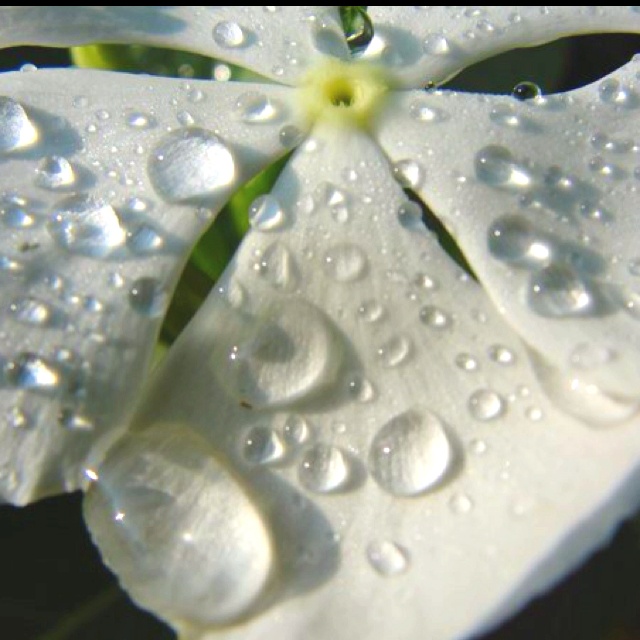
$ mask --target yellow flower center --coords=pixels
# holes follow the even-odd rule
[[[299,102],[303,117],[310,123],[320,121],[340,126],[354,126],[365,129],[370,126],[374,117],[384,103],[384,98],[389,90],[389,82],[381,69],[364,63],[347,63],[336,60],[326,60],[311,70],[304,78],[299,88]]]

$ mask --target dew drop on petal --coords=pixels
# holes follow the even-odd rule
[[[485,422],[491,421],[503,416],[507,408],[503,399],[498,393],[488,389],[481,389],[474,392],[470,397],[468,403],[468,407],[472,417],[480,421]]]
[[[519,101],[531,100],[539,97],[542,93],[540,87],[535,83],[527,81],[524,81],[517,84],[512,91],[512,96]]]
[[[155,148],[148,163],[148,171],[152,184],[161,197],[170,202],[180,202],[194,200],[206,200],[228,194],[234,185],[237,176],[236,163],[233,153],[221,138],[211,132],[198,128],[189,128],[168,134]]]
[[[259,124],[271,121],[276,118],[278,114],[278,110],[274,103],[263,93],[255,91],[249,91],[240,95],[236,102],[235,108],[243,121],[252,124]]]
[[[390,420],[374,435],[369,454],[369,465],[371,474],[381,488],[395,496],[413,496],[431,490],[440,484],[446,476],[452,465],[453,455],[451,444],[440,419],[430,412],[408,411]]]
[[[32,421],[28,415],[23,410],[16,406],[13,406],[6,411],[5,418],[6,423],[10,428],[20,430],[27,429],[32,426]]]
[[[464,352],[457,355],[455,359],[455,363],[461,370],[470,372],[478,370],[479,365],[477,359],[471,355]]]
[[[286,216],[285,212],[277,198],[269,194],[257,197],[250,206],[248,213],[250,226],[259,231],[276,231],[282,228],[286,221]]]
[[[62,378],[61,372],[55,363],[34,353],[28,352],[24,352],[6,364],[4,369],[5,377],[10,384],[21,389],[29,389],[45,391],[54,390],[57,388]]]
[[[449,507],[452,512],[457,515],[464,515],[469,513],[473,510],[474,504],[473,500],[465,493],[459,493],[453,495],[449,501]]]
[[[380,320],[384,315],[384,308],[381,304],[374,300],[367,300],[358,307],[357,313],[360,320],[366,323],[374,323]]]
[[[419,314],[420,321],[425,325],[433,329],[445,329],[451,324],[451,320],[450,316],[438,307],[432,305],[428,305],[421,308]]]
[[[526,268],[540,268],[549,262],[553,256],[554,247],[549,239],[544,235],[538,232],[527,220],[520,216],[510,215],[505,215],[498,218],[491,226],[488,232],[488,246],[491,253],[494,257],[502,261]]]
[[[368,544],[366,550],[367,559],[374,570],[383,577],[391,577],[399,575],[407,571],[409,567],[409,557],[408,552],[399,545],[389,540],[377,540]]]
[[[11,98],[0,95],[0,153],[16,151],[30,147],[37,142],[39,136],[37,130],[29,118],[23,106]]]
[[[347,389],[350,396],[351,397],[358,402],[363,403],[371,402],[376,397],[376,391],[372,383],[363,375],[359,373],[353,373],[348,377],[347,384]]]
[[[32,227],[38,220],[31,210],[29,203],[25,198],[13,195],[4,198],[0,204],[0,213],[2,217],[2,221],[7,227],[15,229],[22,229]]]
[[[409,338],[404,335],[400,334],[390,338],[381,345],[377,351],[377,357],[384,367],[393,368],[398,366],[408,361],[412,351],[412,344]]]
[[[128,297],[131,308],[139,314],[151,318],[157,318],[163,314],[168,303],[168,293],[160,281],[153,277],[142,277],[135,280],[130,288]]]
[[[242,439],[242,454],[244,459],[249,463],[255,465],[267,465],[277,463],[283,459],[285,455],[285,446],[279,434],[271,428],[266,426],[259,425],[251,428],[245,433]]]
[[[477,154],[475,160],[475,171],[478,179],[491,186],[515,189],[521,189],[530,187],[533,180],[531,175],[527,168],[517,163],[509,150],[504,147],[491,145],[480,150]]]
[[[291,446],[299,446],[308,441],[311,436],[311,429],[309,424],[305,418],[297,414],[290,414],[285,421],[283,428],[283,434],[285,442]]]
[[[352,474],[351,463],[347,455],[338,447],[322,443],[317,443],[306,450],[298,466],[298,477],[301,484],[308,490],[315,493],[324,494],[343,491],[347,488],[351,480]]]
[[[416,189],[422,185],[425,177],[424,170],[420,164],[414,160],[405,159],[397,162],[393,165],[393,172],[394,176],[401,186],[405,188]]]
[[[516,363],[516,358],[515,353],[507,347],[503,345],[492,345],[489,349],[488,354],[490,359],[494,362],[498,364],[507,366]]]
[[[73,186],[76,180],[74,169],[66,158],[59,156],[51,156],[44,159],[36,170],[36,184],[41,187],[52,190],[64,189]]]
[[[326,274],[334,280],[338,282],[352,282],[361,278],[365,273],[368,266],[368,262],[365,253],[356,245],[348,243],[344,243],[333,246],[324,254],[323,267]]]
[[[71,252],[98,258],[105,257],[121,247],[126,239],[126,234],[120,223],[120,219],[111,205],[104,201],[95,199],[91,196],[79,195],[70,198],[61,203],[54,212],[48,226],[49,231],[56,242],[62,247]]]
[[[422,209],[417,203],[410,201],[406,201],[398,208],[397,215],[400,223],[405,229],[423,232],[425,230],[425,226],[422,220]]]
[[[115,570],[127,590],[145,607],[163,611],[165,617],[202,626],[228,624],[243,616],[265,593],[273,567],[272,545],[269,532],[257,508],[232,476],[211,454],[208,444],[184,426],[161,425],[145,431],[125,436],[108,454],[106,459],[97,470],[98,480],[91,484],[84,503],[84,515],[108,565]]]
[[[232,49],[240,47],[245,44],[246,36],[241,26],[235,22],[227,21],[222,21],[215,25],[213,32],[213,40],[220,46],[227,49]]]
[[[26,296],[15,299],[9,306],[9,313],[18,321],[28,325],[41,326],[46,326],[51,323],[53,314],[51,308],[47,303],[30,296]]]
[[[156,229],[149,225],[143,224],[127,234],[127,245],[132,252],[141,255],[155,252],[161,250],[164,245],[164,239]]]
[[[449,55],[451,48],[449,41],[443,34],[433,33],[427,35],[423,42],[423,50],[429,55],[442,56]]]
[[[303,140],[304,134],[296,125],[286,125],[280,129],[279,136],[280,145],[288,149],[295,147]]]

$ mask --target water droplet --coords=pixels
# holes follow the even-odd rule
[[[58,190],[70,187],[75,184],[76,178],[73,168],[66,158],[59,156],[49,156],[43,160],[36,170],[36,184],[41,187],[52,190]]]
[[[236,480],[216,459],[209,445],[189,428],[182,425],[163,425],[125,436],[110,452],[98,471],[99,479],[91,484],[85,499],[84,512],[94,537],[107,560],[129,593],[146,608],[165,611],[173,619],[186,620],[203,627],[228,625],[247,615],[267,589],[273,572],[272,545],[267,528],[258,510]],[[202,505],[215,505],[215,509],[203,509]]]
[[[340,448],[322,443],[317,443],[309,448],[304,454],[298,468],[298,477],[301,484],[311,492],[323,494],[344,491],[348,486],[351,479],[351,464],[348,457]]]
[[[408,337],[401,335],[397,335],[386,341],[382,346],[378,348],[377,353],[378,358],[384,367],[392,368],[400,365],[406,362],[410,357],[412,349],[412,344]]]
[[[363,277],[368,267],[368,262],[365,253],[357,246],[353,244],[345,243],[333,246],[324,254],[323,267],[326,274],[333,279],[339,282],[352,282]]]
[[[293,291],[297,286],[299,279],[298,269],[295,261],[289,249],[283,244],[277,242],[270,245],[264,252],[260,261],[255,267],[258,275],[265,279],[274,289],[282,291]]]
[[[131,112],[127,117],[126,121],[128,126],[135,129],[149,129],[155,127],[157,124],[156,119],[151,115],[146,113],[138,112]]]
[[[341,350],[334,331],[326,316],[317,308],[303,301],[285,301],[275,304],[259,317],[234,316],[226,344],[221,344],[227,366],[219,364],[214,371],[220,375],[220,382],[240,400],[255,408],[287,405],[311,395],[322,388],[326,388],[334,381],[341,363]]]
[[[286,214],[280,203],[275,196],[268,194],[257,197],[250,206],[248,213],[250,225],[255,229],[261,231],[276,231],[282,228],[286,221]]]
[[[18,321],[29,325],[46,326],[52,322],[53,316],[52,309],[47,303],[30,296],[15,299],[9,306],[9,310],[12,316]]]
[[[470,396],[468,403],[468,407],[472,417],[480,421],[485,422],[494,420],[504,415],[506,408],[503,398],[497,393],[488,389],[479,389]]]
[[[447,119],[445,113],[429,104],[422,99],[419,99],[412,102],[409,108],[409,113],[413,119],[421,123],[433,123],[442,121]]]
[[[127,246],[133,253],[142,254],[146,254],[153,253],[162,249],[164,245],[164,239],[156,229],[149,225],[143,224],[127,234]]]
[[[490,113],[490,119],[497,124],[505,127],[514,128],[514,129],[522,126],[523,122],[522,116],[520,115],[512,104],[502,104],[493,108]]]
[[[539,232],[523,217],[514,215],[506,215],[497,219],[491,226],[488,233],[488,243],[489,249],[493,256],[500,260],[527,268],[538,268],[548,263],[553,256],[553,246],[550,240],[543,234]]]
[[[396,179],[403,188],[417,189],[421,186],[425,178],[423,168],[416,161],[407,159],[405,160],[400,160],[393,165],[393,174]]]
[[[5,414],[6,424],[11,428],[20,430],[27,429],[32,426],[31,418],[20,408],[15,406],[8,409]]]
[[[565,317],[590,316],[604,309],[606,305],[592,283],[581,276],[569,266],[562,264],[553,264],[533,274],[529,284],[529,303],[532,309],[540,315],[547,317]]]
[[[471,512],[474,506],[472,499],[467,495],[463,493],[454,494],[449,501],[449,506],[452,512],[457,515],[462,515],[467,514]]]
[[[244,458],[248,463],[256,465],[266,465],[278,463],[285,457],[285,447],[281,438],[278,433],[269,427],[265,426],[254,426],[247,431],[242,440],[242,454]]]
[[[213,28],[213,38],[216,43],[223,48],[232,49],[240,47],[244,45],[246,40],[246,36],[241,26],[234,22],[228,21],[221,21]]]
[[[65,429],[73,431],[91,431],[94,427],[92,420],[71,408],[64,408],[59,412],[58,419],[58,424]]]
[[[422,209],[417,203],[410,201],[405,201],[398,209],[397,214],[400,225],[409,230],[422,232],[425,230],[425,226],[422,220]]]
[[[299,128],[294,125],[286,125],[280,129],[279,136],[280,145],[288,149],[295,147],[303,140],[304,134]]]
[[[542,92],[539,86],[532,82],[524,81],[517,84],[512,91],[512,96],[516,99],[520,101],[532,100],[541,96]]]
[[[488,447],[485,441],[481,439],[474,439],[470,441],[469,446],[470,451],[476,455],[483,455],[488,451]]]
[[[168,202],[180,202],[194,200],[207,200],[228,195],[233,187],[237,176],[235,159],[231,151],[221,138],[206,130],[197,128],[189,128],[168,134],[155,148],[148,163],[148,173],[154,188]]]
[[[372,476],[385,491],[397,496],[413,496],[433,489],[443,481],[452,465],[453,453],[449,439],[439,418],[430,412],[408,411],[392,419],[381,428],[373,438],[369,454],[369,463]]]
[[[12,258],[5,256],[0,256],[0,271],[4,274],[8,275],[13,276],[21,274],[24,270],[24,264]]]
[[[363,321],[367,323],[374,323],[380,320],[384,314],[384,308],[377,301],[370,300],[361,304],[358,308],[358,317]]]
[[[235,107],[240,116],[243,121],[252,124],[260,124],[274,120],[278,114],[278,110],[276,106],[265,94],[255,91],[249,91],[240,95],[237,100]]]
[[[8,97],[0,96],[0,153],[5,153],[20,150],[31,146],[38,141],[38,132],[28,116],[24,108],[16,101]]]
[[[475,158],[475,169],[478,179],[491,186],[516,189],[521,189],[530,187],[532,183],[532,177],[527,168],[517,163],[509,150],[504,147],[491,145],[480,150]]]
[[[458,367],[464,371],[476,371],[479,366],[477,359],[471,355],[467,353],[459,353],[455,359],[455,363]]]
[[[47,391],[56,389],[60,383],[61,377],[61,373],[56,364],[34,353],[28,352],[23,352],[14,359],[5,365],[5,377],[10,384],[21,389],[29,389]]]
[[[399,575],[405,572],[409,567],[409,559],[408,552],[396,543],[386,540],[370,542],[366,549],[366,555],[369,562],[376,572],[385,577],[391,577]]]
[[[294,447],[299,446],[308,441],[311,435],[311,430],[307,421],[301,416],[297,414],[290,414],[286,420],[283,429],[283,435],[286,443]]]
[[[55,211],[48,225],[49,231],[56,242],[62,247],[71,252],[97,258],[107,257],[122,246],[127,238],[118,216],[109,203],[84,195],[78,195],[70,198],[61,203]]]
[[[451,317],[437,307],[430,305],[428,305],[421,308],[419,314],[420,321],[431,328],[436,329],[443,329],[447,327],[451,324]]]
[[[490,359],[494,362],[503,365],[513,365],[516,361],[516,357],[514,352],[508,348],[502,345],[492,345],[489,349],[488,354]]]
[[[157,318],[163,314],[168,303],[168,293],[160,281],[152,277],[142,277],[135,280],[130,288],[128,297],[129,303],[132,309],[139,314],[151,318]]]
[[[359,373],[353,373],[348,377],[347,388],[349,395],[355,400],[362,403],[370,402],[375,398],[376,392],[374,386],[366,377]]]
[[[610,78],[602,81],[598,88],[599,95],[602,102],[621,107],[626,107],[635,106],[635,95],[630,89],[626,87],[617,79]]]
[[[37,218],[30,209],[28,201],[24,198],[15,195],[4,198],[0,204],[0,212],[3,222],[7,227],[17,229],[23,229],[31,227],[36,224]]]
[[[441,34],[434,33],[427,35],[423,42],[423,49],[428,55],[445,56],[451,53],[451,47],[447,38]]]
[[[530,421],[534,422],[538,422],[543,419],[544,415],[543,411],[539,407],[531,406],[526,409],[525,415]]]

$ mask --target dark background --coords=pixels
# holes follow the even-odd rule
[[[0,637],[9,640],[170,640],[175,635],[159,621],[136,608],[118,587],[114,578],[103,565],[88,536],[81,514],[81,495],[74,494],[45,500],[27,508],[0,507]],[[555,589],[531,604],[519,615],[483,640],[640,640],[640,521],[640,517],[622,526],[613,541]],[[508,93],[519,80],[534,80],[546,91],[563,91],[593,82],[626,62],[640,47],[640,36],[610,35],[565,39],[560,45],[543,47],[520,54],[510,54],[490,63],[482,63],[456,79],[450,86],[461,89]],[[65,51],[20,48],[6,51],[0,55],[0,69],[15,69],[27,61],[42,66],[64,66],[70,63]],[[520,70],[524,59],[527,72]]]

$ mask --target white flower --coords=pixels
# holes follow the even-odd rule
[[[336,7],[3,7],[0,11],[1,42],[65,45],[101,41],[130,42],[188,49],[234,62],[286,85],[194,82],[77,70],[6,74],[1,80],[0,121],[4,385],[1,391],[7,426],[1,431],[0,472],[5,498],[19,504],[95,480],[86,499],[86,519],[107,561],[135,599],[191,638],[463,638],[494,626],[581,561],[638,504],[640,363],[640,251],[638,247],[639,63],[632,62],[601,82],[568,94],[520,102],[510,97],[420,91],[427,81],[440,82],[471,62],[499,51],[579,32],[639,29],[636,7],[369,7],[376,33],[364,57],[379,66],[350,63]],[[240,183],[299,144],[273,191],[250,208],[253,227],[211,298],[178,342],[141,400],[140,390],[164,306],[189,249],[204,227]],[[399,184],[409,188],[431,207],[459,243],[479,281],[463,272],[420,223],[420,213]]]

